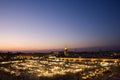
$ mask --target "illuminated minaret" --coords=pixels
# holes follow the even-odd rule
[[[67,56],[67,54],[68,48],[66,46],[64,49],[64,55]]]

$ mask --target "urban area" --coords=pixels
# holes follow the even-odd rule
[[[65,47],[63,51],[55,51],[48,53],[26,53],[18,52],[14,53],[10,52],[0,52],[0,80],[120,80],[120,51],[107,51],[89,52],[81,52],[69,51],[68,48]]]

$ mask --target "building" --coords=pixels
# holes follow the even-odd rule
[[[68,51],[68,48],[66,46],[64,49],[64,55],[67,56],[68,54],[67,55]]]

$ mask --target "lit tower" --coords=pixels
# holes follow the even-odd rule
[[[64,49],[64,55],[67,56],[68,48],[66,46]]]

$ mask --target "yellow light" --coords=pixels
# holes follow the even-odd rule
[[[116,63],[118,61],[115,60],[114,62]]]
[[[66,46],[64,49],[65,50],[67,50]]]

